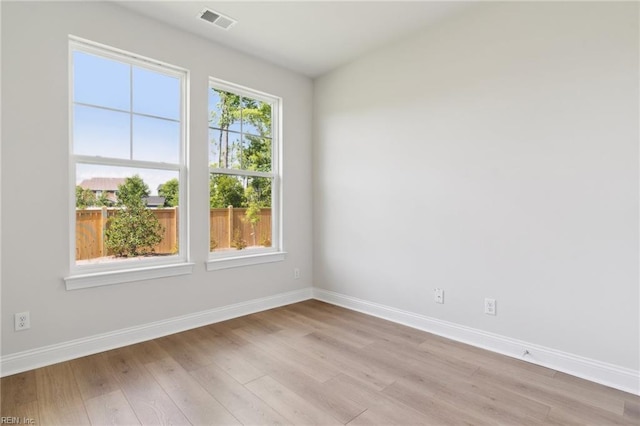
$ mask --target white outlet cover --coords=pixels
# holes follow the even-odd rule
[[[30,328],[30,317],[29,312],[23,312],[21,313],[17,313],[15,314],[15,318],[14,327],[15,331],[21,331],[26,330]]]
[[[496,315],[496,300],[491,298],[485,298],[484,311],[485,314],[490,315]]]

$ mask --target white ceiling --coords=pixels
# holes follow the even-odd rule
[[[263,59],[311,77],[316,77],[378,47],[399,39],[469,7],[473,2],[453,1],[224,1],[130,1],[114,0],[121,6],[224,45]],[[238,23],[226,31],[198,18],[199,13],[206,7],[235,19]]]

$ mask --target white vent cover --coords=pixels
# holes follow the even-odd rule
[[[220,13],[207,8],[205,8],[198,16],[199,18],[204,20],[220,28],[227,30],[232,26],[238,22],[232,18],[231,18]]]

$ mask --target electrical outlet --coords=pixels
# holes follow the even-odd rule
[[[491,298],[485,298],[484,309],[484,313],[488,315],[496,315],[496,300]]]
[[[444,290],[440,288],[436,288],[435,290],[434,288],[434,299],[435,303],[442,304],[444,303]]]
[[[300,277],[300,269],[298,268],[294,268],[294,279],[299,279]]]
[[[24,312],[15,314],[15,331],[20,331],[25,330],[30,328],[30,315],[28,311]]]

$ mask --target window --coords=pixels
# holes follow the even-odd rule
[[[72,202],[71,215],[71,277],[66,279],[68,289],[189,273],[191,266],[187,263],[186,190],[186,71],[178,68],[78,40],[73,38],[70,42],[70,165]]]
[[[275,97],[212,79],[209,88],[209,122],[210,254],[208,270],[281,260],[285,257],[281,249],[280,226],[280,176],[278,156],[280,144],[279,135],[279,120],[280,100]]]

